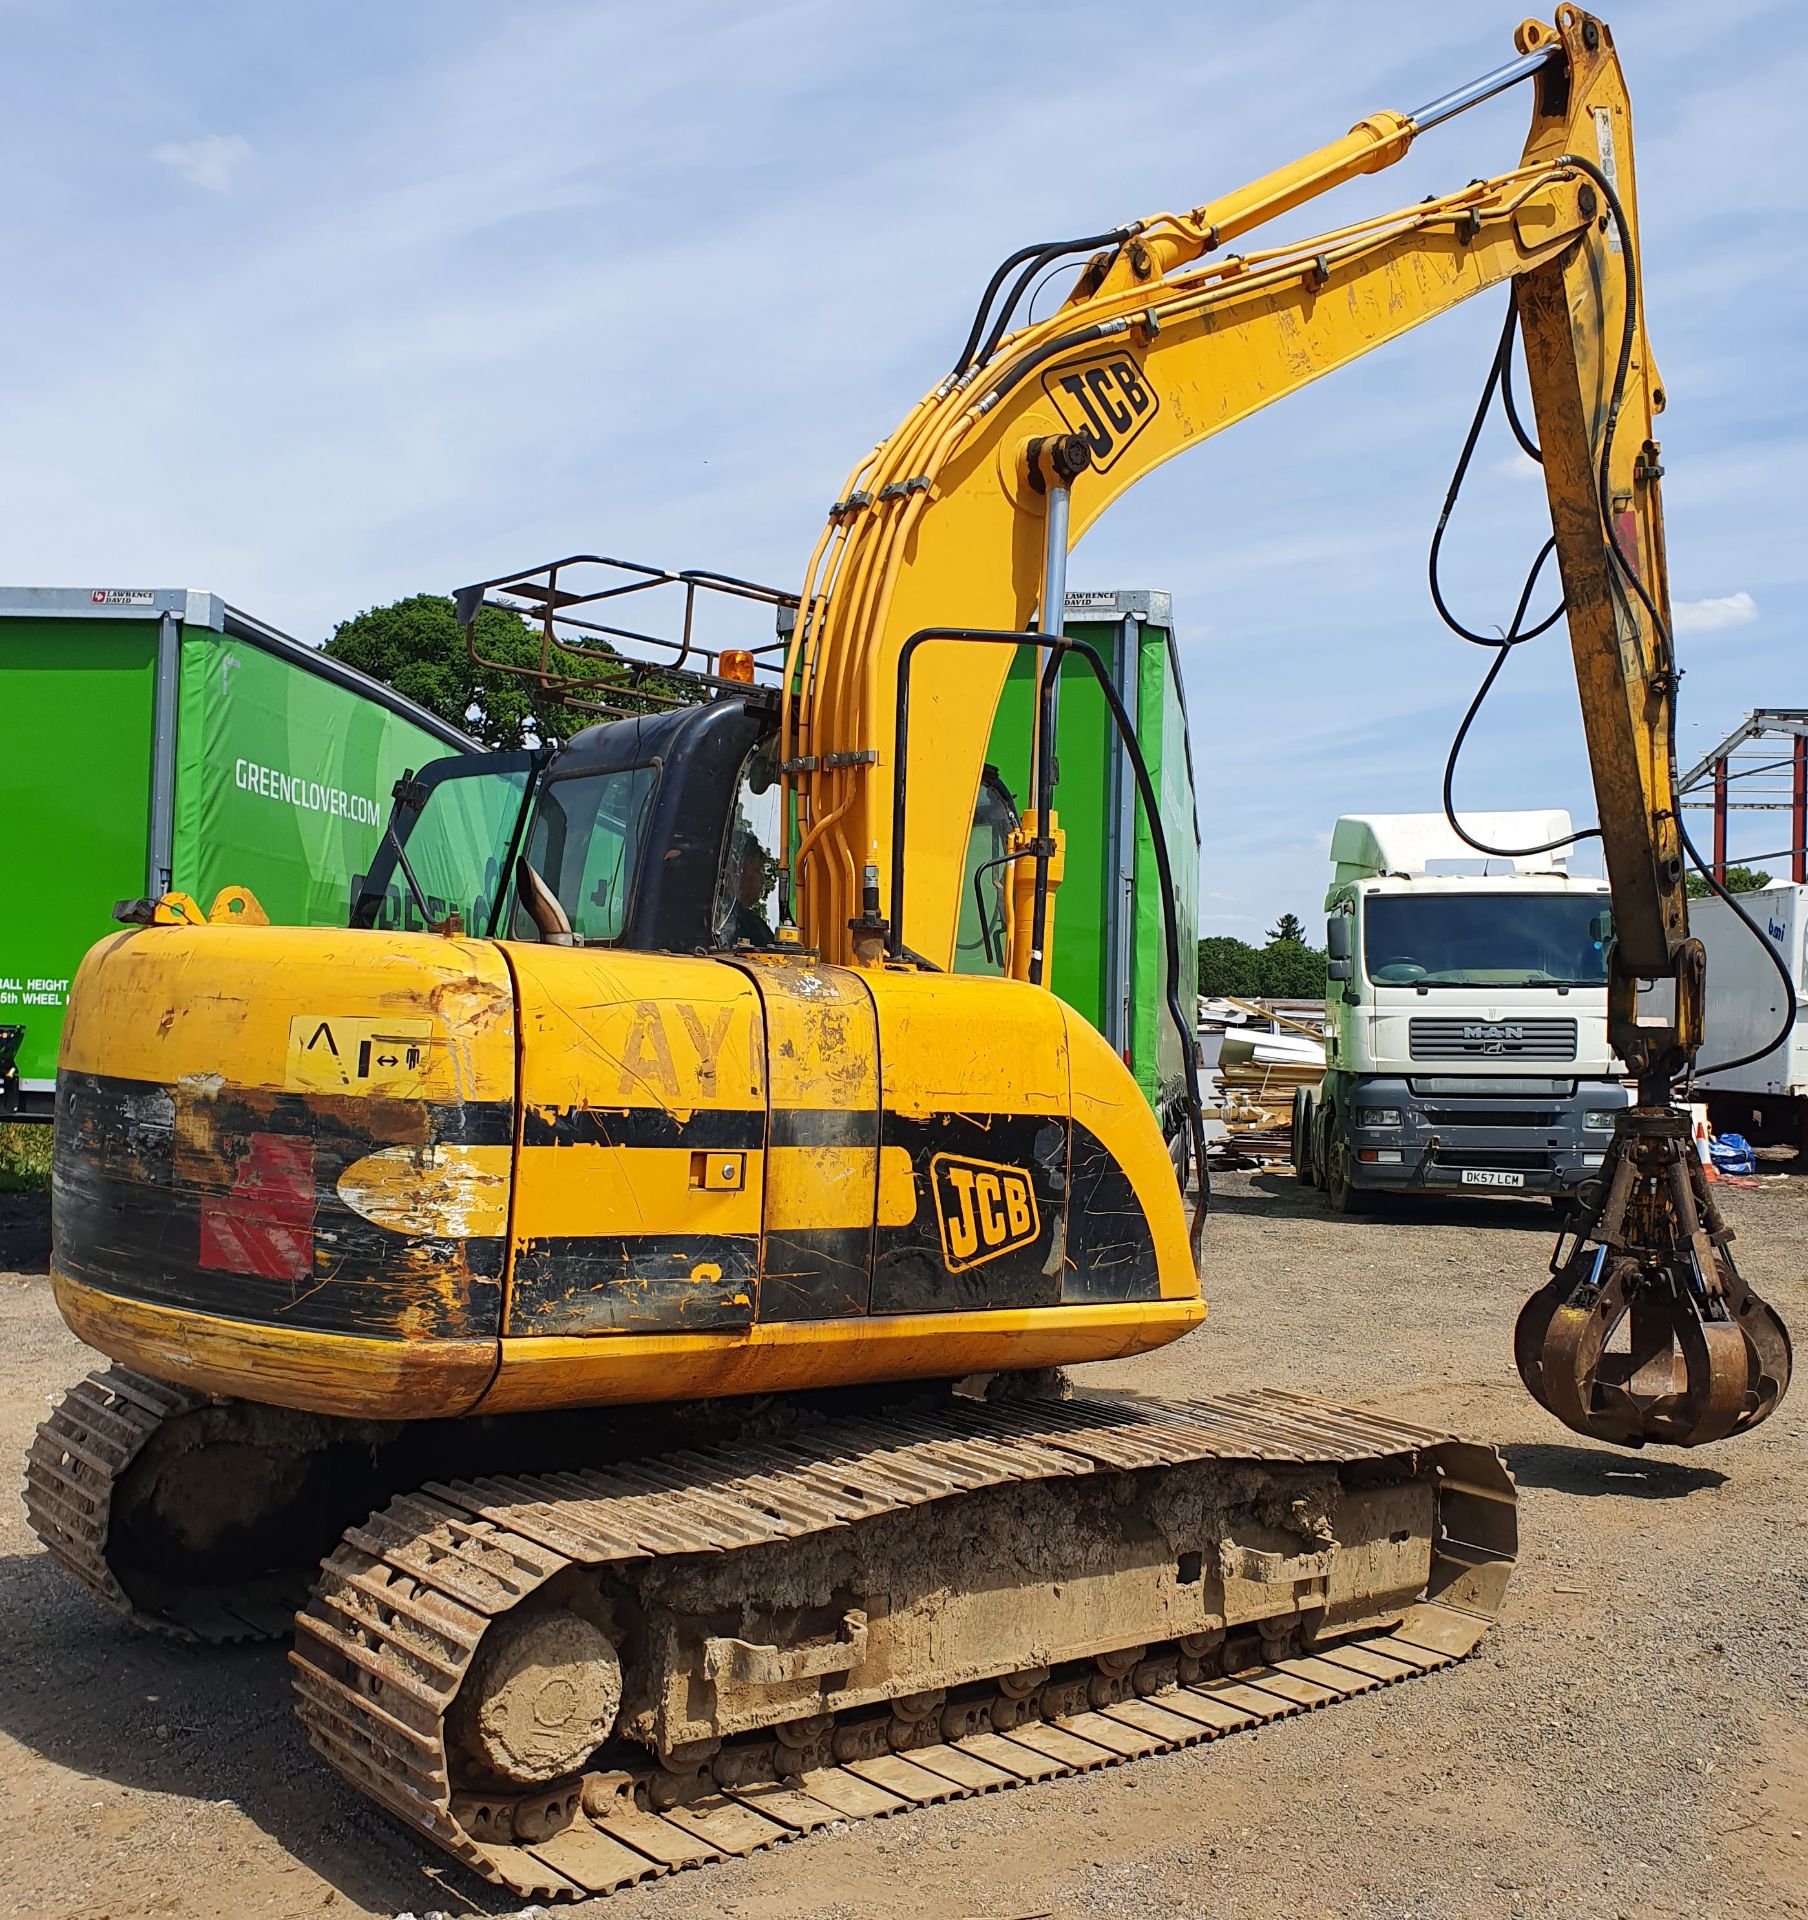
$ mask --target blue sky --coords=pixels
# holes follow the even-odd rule
[[[362,607],[579,549],[795,583],[842,475],[948,365],[991,265],[1018,243],[1202,200],[1320,143],[1376,107],[1411,108],[1510,56],[1514,9],[1488,0],[1226,7],[987,3],[574,6],[453,1],[160,8],[0,1],[10,84],[0,135],[0,206],[12,264],[0,327],[0,577],[31,584],[199,584],[310,640]],[[1501,317],[1491,295],[1157,473],[1090,533],[1072,560],[1071,585],[1170,588],[1189,674],[1204,834],[1203,929],[1255,936],[1284,908],[1314,917],[1338,812],[1435,807],[1444,748],[1485,660],[1439,627],[1424,589],[1424,549]],[[1671,406],[1663,424],[1670,559],[1685,668],[1682,752],[1691,761],[1753,705],[1808,704],[1784,657],[1801,632],[1805,415],[1802,387],[1808,13],[1783,6],[1656,0],[1609,14],[1634,93],[1650,323]],[[1469,750],[1459,796],[1475,807],[1560,804],[1593,818],[1562,628],[1514,661]],[[1545,517],[1538,478],[1497,429],[1484,441],[1448,572],[1472,625],[1504,619]],[[1294,233],[1455,185],[1516,160],[1529,107],[1516,94],[1428,135],[1406,162],[1288,224]]]

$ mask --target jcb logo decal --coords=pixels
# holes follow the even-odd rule
[[[1070,429],[1084,436],[1091,449],[1093,466],[1100,471],[1109,469],[1158,411],[1158,403],[1139,366],[1122,350],[1090,360],[1054,369],[1042,375],[1044,388]]]
[[[930,1168],[945,1264],[951,1272],[960,1272],[1035,1241],[1039,1234],[1039,1215],[1030,1178],[1024,1169],[943,1154],[933,1157]]]

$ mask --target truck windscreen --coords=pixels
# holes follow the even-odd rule
[[[1375,984],[1435,987],[1604,986],[1606,979],[1606,953],[1611,934],[1610,906],[1602,895],[1494,894],[1370,895],[1365,902],[1363,939],[1366,975]]]

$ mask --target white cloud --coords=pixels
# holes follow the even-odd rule
[[[249,143],[239,135],[208,134],[188,141],[162,143],[151,151],[151,159],[170,168],[189,185],[215,194],[229,191],[239,170],[250,154]]]
[[[1541,479],[1543,470],[1540,464],[1534,461],[1521,450],[1517,448],[1494,463],[1494,471],[1505,477],[1524,482]]]
[[[1674,603],[1673,623],[1677,633],[1703,633],[1748,624],[1758,619],[1758,610],[1750,593],[1742,590],[1729,595]]]

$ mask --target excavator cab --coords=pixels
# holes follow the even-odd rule
[[[391,819],[371,869],[355,882],[350,921],[354,928],[447,932],[454,925],[477,937],[688,954],[773,943],[771,863],[777,796],[771,749],[778,704],[765,690],[753,690],[655,714],[614,720],[581,731],[563,747],[447,757],[397,782]],[[749,895],[752,857],[761,861],[761,885]]]

